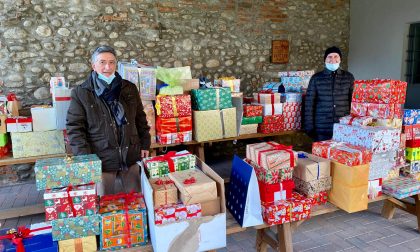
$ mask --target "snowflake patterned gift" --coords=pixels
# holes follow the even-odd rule
[[[404,125],[413,125],[420,124],[420,109],[404,109],[404,113],[403,122]]]
[[[39,160],[37,160],[35,165],[36,185],[38,190],[40,190],[63,187],[71,185],[80,185],[100,182],[102,178],[101,160],[95,154],[75,156],[69,158],[54,158]]]
[[[190,95],[158,95],[156,98],[156,115],[162,118],[167,118],[186,117],[192,115],[191,106],[191,99]]]
[[[198,110],[202,111],[223,109],[232,107],[232,103],[231,92],[230,88],[208,88],[206,89],[195,89],[191,90],[192,100],[192,106],[194,110]]]
[[[96,189],[94,184],[89,185],[83,185],[77,186],[58,189],[47,189],[44,194],[44,204],[46,219],[47,221],[56,219],[63,218],[92,215],[97,214],[96,195]]]
[[[415,195],[420,193],[420,182],[412,178],[406,177],[397,177],[383,182],[382,187],[383,193],[394,197],[399,199],[406,198],[410,196]]]
[[[398,149],[400,144],[400,139],[401,131],[398,129],[394,129],[383,127],[378,127],[356,126],[340,124],[334,124],[333,133],[333,140],[347,142],[351,144],[364,147],[370,150],[374,153],[379,153]]]
[[[164,155],[153,157],[144,158],[143,161],[150,178],[157,178],[165,176],[171,172],[180,171],[191,169],[194,169],[196,160],[194,155],[193,155],[188,152],[178,152],[171,151]]]
[[[72,239],[85,237],[93,235],[98,235],[100,232],[100,215],[91,215],[89,216],[83,216],[68,218],[52,220],[51,222],[52,228],[52,232],[53,240],[56,241]]]
[[[327,141],[314,142],[312,146],[312,153],[317,156],[324,158],[330,159],[345,165],[350,166],[356,166],[366,164],[371,162],[372,158],[372,152],[364,147],[356,146],[343,142],[339,142],[331,140],[325,140]]]
[[[284,100],[284,102],[289,103],[301,103],[302,101],[302,94],[300,93],[281,93],[282,101]]]
[[[383,79],[375,79],[373,80],[355,80],[354,85],[354,89],[352,97],[352,101],[357,102],[373,103],[398,104],[405,104],[407,83],[402,81],[397,80]]]
[[[133,192],[128,194],[123,193],[112,195],[105,195],[100,198],[101,229],[100,238],[100,242],[101,250],[115,250],[123,248],[145,245],[148,239],[146,208],[142,193]]]

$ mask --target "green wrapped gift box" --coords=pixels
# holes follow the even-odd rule
[[[179,152],[177,153],[173,151],[164,155],[153,157],[143,159],[150,178],[157,178],[162,177],[170,173],[170,172],[181,171],[195,168],[196,161],[195,156],[187,152]]]
[[[2,147],[6,146],[6,145],[8,141],[8,134],[6,133],[2,134],[0,134],[0,147]]]
[[[262,120],[262,116],[257,116],[255,117],[243,117],[242,120],[241,125],[255,124],[262,123],[263,119]]]
[[[96,183],[101,181],[102,170],[101,169],[101,161],[96,154],[92,154],[86,155],[75,156],[71,158],[54,158],[39,160],[36,161],[35,168],[36,181],[37,189],[40,190],[64,187],[70,185],[78,185],[87,184],[92,182]]]
[[[100,235],[100,225],[101,215],[91,215],[89,216],[83,216],[72,218],[57,219],[51,221],[53,241],[58,241],[85,237],[93,235]]]
[[[198,110],[202,111],[223,109],[232,107],[232,100],[230,88],[210,88],[206,89],[195,89],[191,90],[192,100],[192,106],[193,110]]]

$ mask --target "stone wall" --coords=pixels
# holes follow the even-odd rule
[[[235,76],[242,79],[242,90],[247,93],[257,89],[264,82],[277,78],[277,72],[283,70],[321,69],[324,49],[332,44],[342,48],[344,55],[347,55],[349,35],[349,0],[164,0],[0,0],[0,84],[4,93],[14,90],[25,105],[51,102],[48,87],[50,77],[59,74],[64,75],[72,85],[79,85],[90,71],[89,57],[93,49],[102,44],[109,44],[116,48],[120,60],[128,60],[132,58],[152,65],[169,67],[191,65],[193,77],[204,75],[211,79],[224,76]],[[289,64],[270,64],[271,41],[276,39],[288,39],[290,43]],[[345,58],[342,65],[347,66]]]

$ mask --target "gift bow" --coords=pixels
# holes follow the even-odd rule
[[[9,93],[7,96],[7,100],[10,101],[17,101],[17,98],[15,93]]]
[[[189,178],[184,180],[183,183],[186,185],[188,185],[196,183],[196,181],[195,177],[191,177]]]
[[[24,226],[20,226],[19,228],[18,226],[18,230],[12,229],[9,230],[6,235],[0,236],[0,240],[7,239],[11,240],[11,241],[16,247],[16,252],[25,252],[25,248],[23,242],[24,239],[29,238],[33,236],[31,233],[44,230],[51,229],[51,226],[48,226],[40,228],[34,229],[32,230]]]

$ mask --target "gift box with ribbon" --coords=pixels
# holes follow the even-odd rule
[[[231,108],[232,106],[231,92],[230,88],[209,88],[205,89],[197,89],[191,90],[192,102],[192,106],[194,110],[204,111],[209,110],[216,110],[220,109]]]
[[[186,205],[182,203],[176,203],[160,206],[155,209],[155,224],[158,225],[171,223],[184,220],[187,220],[200,217],[202,216],[201,204],[197,203]]]
[[[190,95],[174,95],[176,96],[168,95],[156,95],[156,113],[158,117],[165,118],[187,117],[192,115],[191,106],[191,99]]]
[[[80,238],[66,240],[58,241],[59,248],[59,252],[93,252],[97,251],[97,247],[96,236],[90,236],[86,237]]]
[[[38,252],[36,251],[45,252],[58,252],[58,243],[52,240],[51,230],[51,226],[46,223],[36,223],[38,224],[33,224],[27,227],[25,226],[21,226],[16,229],[4,229],[0,230],[0,248],[2,252]]]
[[[330,175],[330,160],[326,159],[310,154],[303,152],[298,152],[298,156],[297,165],[294,170],[293,175],[298,178],[302,180],[307,182],[331,176]]]
[[[178,202],[178,192],[177,188],[174,183],[171,179],[166,177],[161,177],[163,178],[149,179],[149,181],[153,190],[153,196],[154,204],[155,208],[159,207],[162,205],[174,204]]]
[[[412,162],[408,162],[407,166],[403,168],[403,170],[404,172],[412,174],[420,172],[420,161],[410,161]]]
[[[383,79],[375,79],[373,80],[354,80],[354,88],[352,97],[352,101],[357,102],[375,103],[394,104],[405,104],[407,83],[402,81],[397,80]]]
[[[47,189],[44,194],[44,204],[46,219],[47,221],[62,218],[74,217],[78,216],[93,215],[97,213],[96,197],[96,189],[94,184],[90,184],[88,185],[70,186],[65,188],[57,189]]]
[[[314,142],[312,146],[312,153],[317,156],[328,159],[333,160],[346,165],[351,166],[355,166],[369,163],[371,162],[373,153],[365,148],[364,147],[356,146],[343,142],[338,142],[331,140],[325,140],[327,141]]]
[[[406,159],[409,161],[415,161],[420,160],[420,149],[419,147],[415,148],[413,148],[407,147],[406,150]]]
[[[349,116],[341,117],[339,123],[341,124],[345,124],[359,126],[367,126],[373,123],[374,122],[374,118],[370,116],[357,116],[347,115]]]
[[[279,183],[286,180],[291,180],[293,176],[293,167],[288,168],[279,170],[268,170],[261,167],[256,163],[252,161],[249,159],[244,159],[245,161],[253,167],[256,173],[257,179],[263,183],[270,184],[274,184]]]
[[[328,194],[325,190],[324,192],[320,192],[315,194],[311,197],[313,206],[322,205],[326,204],[328,200]]]
[[[293,178],[295,185],[295,190],[300,193],[306,196],[311,197],[321,192],[330,190],[331,186],[332,180],[330,176],[326,177],[325,177],[309,181],[305,181],[297,177]]]
[[[396,198],[401,199],[420,193],[420,182],[412,178],[406,177],[399,177],[397,178],[396,178],[384,181],[382,185],[382,189],[384,194],[390,195]]]
[[[51,221],[52,228],[52,232],[53,240],[56,241],[72,239],[79,238],[96,235],[100,235],[100,222],[101,216],[97,214],[96,215],[82,216],[69,218],[57,219]]]
[[[400,140],[401,130],[397,129],[393,129],[384,127],[378,127],[356,126],[341,124],[334,124],[333,133],[333,140],[347,142],[351,144],[364,147],[370,150],[374,153],[379,153],[398,149],[400,144]]]
[[[5,120],[7,131],[8,132],[31,132],[32,130],[32,118],[30,117],[10,117]]]
[[[288,146],[280,144],[273,142],[266,142],[260,143],[247,145],[247,153],[246,157],[257,163],[261,167],[266,169],[271,170],[285,169],[290,167],[294,167],[297,162],[297,154],[292,150],[292,146]]]
[[[263,119],[262,118],[264,117],[260,116],[250,117],[244,117],[246,116],[242,117],[242,120],[241,125],[245,125],[254,124],[262,123]]]
[[[75,156],[69,158],[54,158],[37,160],[35,164],[35,170],[37,190],[66,187],[72,185],[81,185],[100,182],[102,178],[101,160],[95,154]]]
[[[236,108],[226,108],[228,109],[217,110],[197,111],[193,111],[194,129],[194,139],[199,142],[207,141],[217,139],[233,137],[237,136],[236,113]]]
[[[19,158],[26,157],[47,155],[58,154],[65,154],[65,148],[63,131],[57,131],[29,132],[17,132],[11,133],[11,136],[13,155],[14,158]]]
[[[246,104],[248,105],[243,105],[243,116],[246,117],[251,117],[262,116],[263,114],[263,107],[262,105],[258,105],[252,104],[254,105],[250,105]]]
[[[162,133],[158,133],[156,139],[157,137],[157,141],[161,144],[173,144],[187,142],[192,141],[192,131],[184,131],[186,132],[168,133],[164,134]]]
[[[52,100],[55,113],[56,121],[56,128],[59,130],[65,130],[66,128],[66,120],[67,114],[71,101],[71,93],[72,89],[70,89],[67,87],[63,87],[59,88],[53,88],[51,89],[52,95]]]
[[[415,140],[420,139],[420,124],[415,124],[417,125],[407,125],[403,126],[403,132],[404,132],[406,136],[406,140]]]
[[[272,184],[261,182],[263,181],[258,181],[261,202],[268,203],[276,201],[290,199],[292,196],[292,192],[295,187],[294,181],[289,179],[290,180],[284,180],[284,181]]]
[[[101,250],[115,250],[123,248],[128,248],[147,244],[148,238],[146,208],[142,194],[137,192],[133,192],[131,193],[123,193],[112,195],[105,195],[100,198],[100,207],[99,212],[101,215],[101,221],[100,244]]]
[[[273,103],[271,104],[262,104],[263,108],[263,116],[277,115],[281,115],[283,112],[283,104],[281,103]]]
[[[264,90],[257,93],[253,93],[253,98],[254,98],[253,102],[260,104],[276,104],[281,103],[281,94],[279,93],[274,93],[270,90]]]
[[[179,152],[171,151],[166,154],[154,157],[143,158],[143,161],[148,172],[150,178],[159,178],[164,176],[172,172],[186,170],[191,169],[195,169],[196,159],[195,161],[195,156],[187,152]]]
[[[201,171],[197,169],[189,170],[174,172],[169,174],[169,176],[174,182],[180,193],[180,200],[186,205],[196,203],[200,203],[217,199],[217,191],[216,182],[210,178],[205,174]]]
[[[404,125],[415,125],[420,124],[420,109],[404,109],[404,113],[403,122]]]
[[[190,116],[184,116],[186,117],[166,118],[156,117],[156,130],[158,134],[164,134],[181,132],[185,132],[192,131],[192,117]]]
[[[403,114],[403,105],[399,104],[387,104],[367,103],[355,102],[351,102],[351,115],[356,116],[370,116],[376,118],[387,119],[398,118],[402,118]]]

